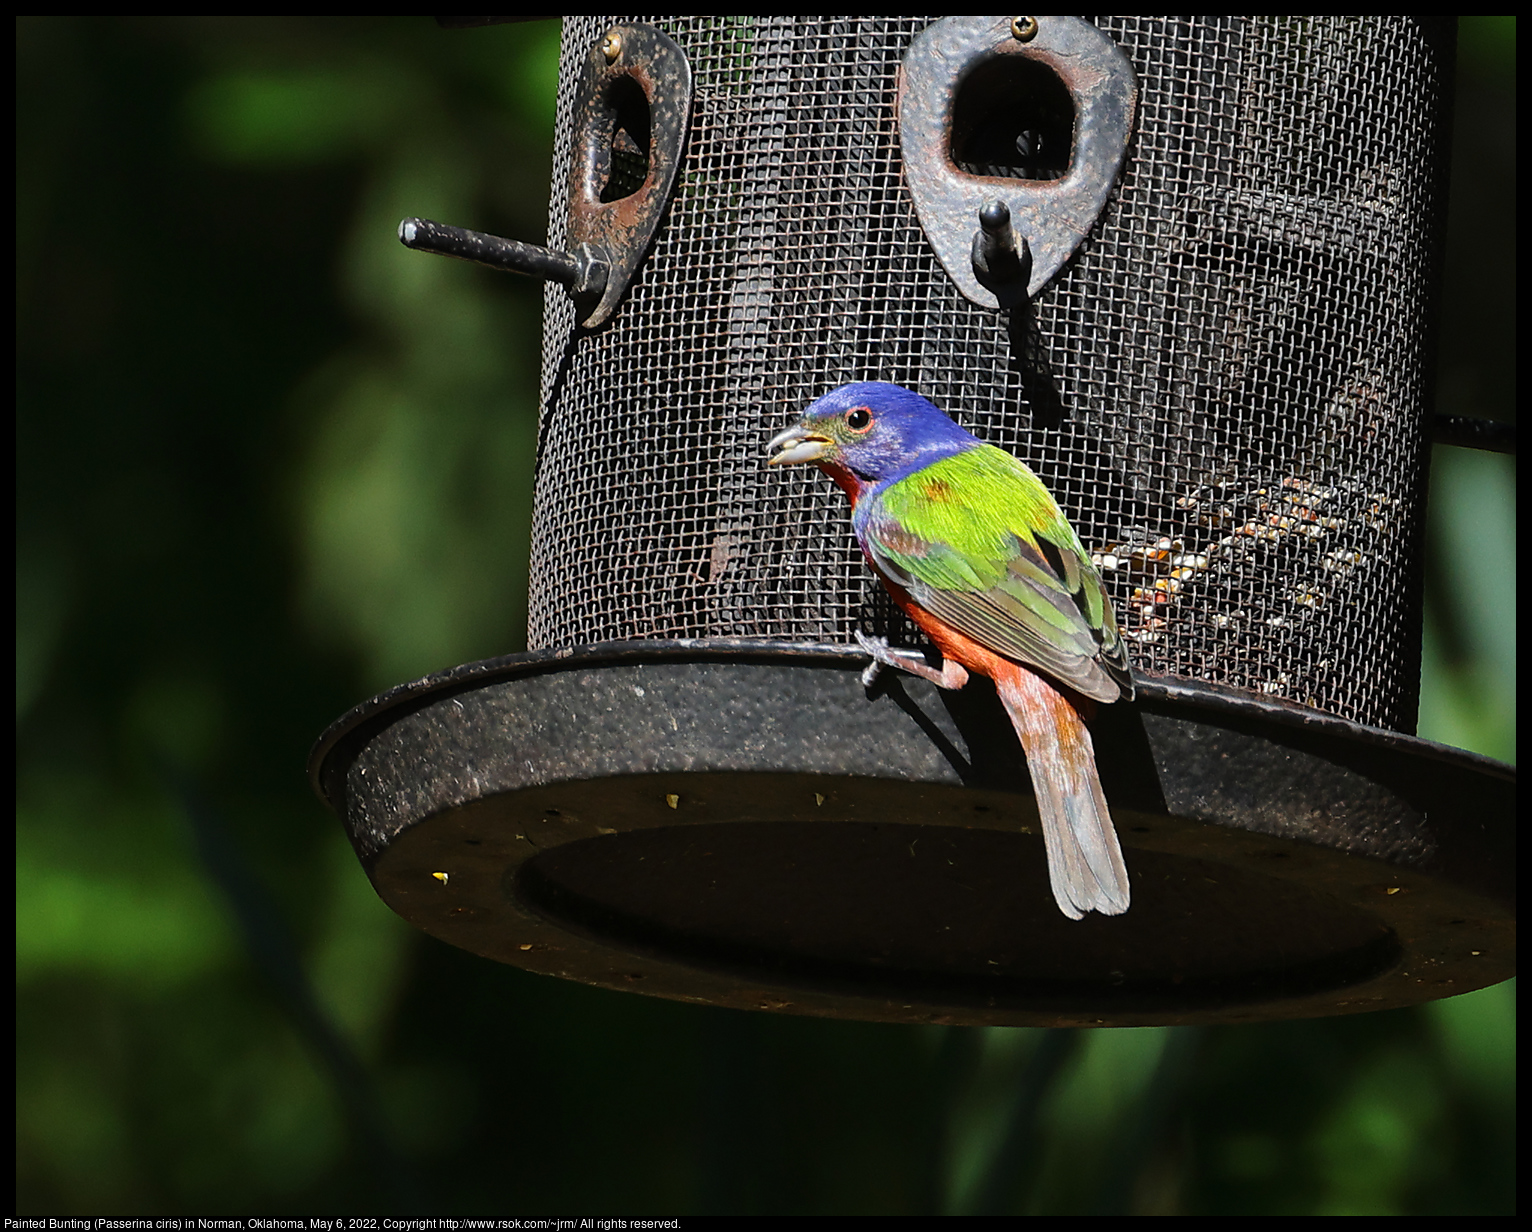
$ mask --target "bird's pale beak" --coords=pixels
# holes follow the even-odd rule
[[[768,444],[768,465],[806,463],[816,461],[824,455],[832,443],[831,437],[816,431],[800,422],[774,437]]]

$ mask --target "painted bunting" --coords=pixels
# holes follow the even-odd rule
[[[883,665],[909,671],[947,689],[962,688],[972,671],[990,677],[1021,741],[1038,803],[1053,893],[1060,910],[1074,920],[1091,911],[1117,915],[1129,908],[1129,879],[1095,766],[1093,745],[1085,723],[1094,705],[1134,695],[1125,650],[1104,586],[1080,540],[1041,481],[1022,461],[970,434],[925,398],[893,383],[864,382],[843,386],[812,403],[796,424],[770,441],[768,465],[813,463],[837,483],[852,501],[852,526],[866,559],[897,603],[943,653],[943,667],[933,669],[920,653],[856,634],[873,661],[862,678],[869,685]]]

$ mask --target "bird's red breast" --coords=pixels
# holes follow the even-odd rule
[[[848,496],[853,511],[860,496],[872,486],[838,461],[824,459],[815,463],[821,471],[833,480]]]

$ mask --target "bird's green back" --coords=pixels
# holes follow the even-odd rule
[[[1126,658],[1106,592],[1079,539],[1042,482],[1022,462],[997,447],[983,445],[940,459],[901,479],[858,508],[854,517],[860,540],[875,565],[908,590],[915,600],[962,632],[999,653],[1036,665],[1091,696],[1113,700],[1119,685],[1128,691]]]

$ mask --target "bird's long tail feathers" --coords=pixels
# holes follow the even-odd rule
[[[1034,673],[1019,667],[996,677],[997,690],[1022,743],[1040,811],[1052,889],[1060,910],[1071,919],[1080,919],[1091,910],[1114,916],[1128,910],[1130,895],[1127,871],[1097,773],[1092,742],[1082,717],[1068,699]]]

